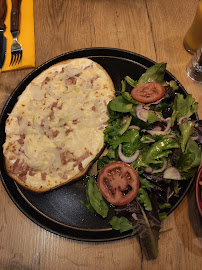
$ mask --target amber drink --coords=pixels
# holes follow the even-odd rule
[[[195,53],[202,43],[202,0],[199,0],[195,16],[191,26],[188,30],[185,36],[184,41],[184,46],[187,51],[193,54],[194,53]]]

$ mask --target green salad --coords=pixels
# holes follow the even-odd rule
[[[158,255],[158,242],[163,220],[167,218],[167,213],[171,207],[170,201],[173,196],[179,197],[184,181],[188,181],[195,175],[201,160],[201,121],[195,119],[193,114],[197,112],[198,104],[191,94],[185,95],[180,92],[175,80],[165,81],[166,63],[159,63],[147,69],[137,81],[127,76],[123,79],[121,93],[107,104],[109,117],[108,124],[104,131],[104,139],[107,151],[97,160],[97,176],[89,177],[86,188],[86,202],[81,201],[89,210],[98,214],[104,218],[108,217],[109,207],[113,207],[114,215],[109,222],[113,230],[118,230],[122,233],[127,231],[137,235],[145,255],[149,259],[155,259]]]

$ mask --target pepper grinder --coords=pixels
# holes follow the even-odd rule
[[[187,65],[186,70],[188,76],[193,80],[197,82],[198,82],[202,83],[202,43],[199,48],[194,55]]]

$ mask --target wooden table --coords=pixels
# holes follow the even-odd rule
[[[167,68],[182,84],[188,92],[192,94],[199,103],[198,117],[202,118],[202,84],[196,83],[187,77],[185,70],[186,65],[192,56],[183,49],[183,38],[193,19],[197,4],[197,0],[154,0],[150,1],[146,0],[71,0],[67,1],[61,0],[34,0],[34,7],[36,50],[36,67],[47,60],[63,53],[77,49],[91,47],[109,47],[125,49],[141,54],[157,62],[167,62]],[[1,183],[0,184],[0,269],[17,270],[25,269],[43,270],[62,269],[75,270],[79,269],[124,270],[140,269],[193,270],[202,269],[202,223],[196,206],[194,185],[182,202],[163,224],[163,229],[173,229],[169,232],[161,235],[159,242],[159,256],[157,260],[147,261],[142,255],[140,247],[136,237],[111,242],[99,243],[89,243],[70,240],[57,236],[43,229],[28,219],[12,202]],[[10,94],[21,80],[32,70],[14,71],[0,74],[0,105],[2,109],[6,97]]]

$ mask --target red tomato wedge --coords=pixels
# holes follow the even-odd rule
[[[154,82],[146,82],[148,83],[143,83],[135,87],[131,92],[132,97],[136,100],[143,103],[149,103],[154,102],[158,100],[164,96],[165,92],[165,88],[160,83]]]
[[[121,161],[114,161],[104,166],[101,170],[98,176],[98,180],[97,181],[99,189],[104,198],[109,202],[114,205],[120,206],[121,205],[125,205],[132,201],[136,196],[138,192],[140,184],[137,171],[133,167],[126,163]]]

